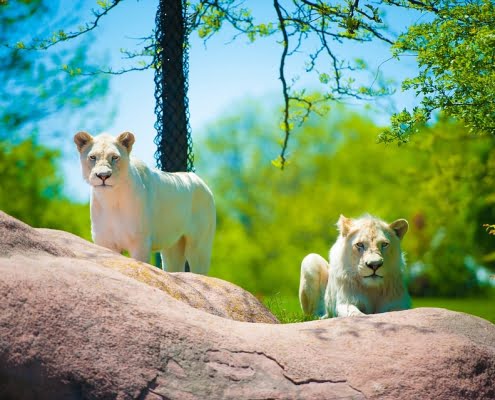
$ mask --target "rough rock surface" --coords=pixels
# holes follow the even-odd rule
[[[15,219],[0,211],[0,257],[10,256],[14,254],[23,255],[28,255],[32,258],[42,255],[75,258],[83,260],[115,270],[140,281],[164,291],[174,298],[191,306],[219,316],[245,322],[255,322],[278,323],[277,319],[252,295],[237,286],[216,278],[186,273],[172,273],[168,274],[150,265],[131,259],[89,242],[67,232],[47,229],[34,229],[20,221]]]
[[[208,313],[176,300],[164,291],[103,265],[104,256],[96,261],[82,256],[80,248],[74,247],[69,254],[61,241],[51,240],[34,252],[24,245],[17,245],[0,229],[0,255],[9,247],[8,256],[0,258],[0,399],[13,399],[261,399],[495,399],[495,325],[476,317],[440,309],[420,309],[362,317],[341,318],[288,325],[240,322]],[[41,241],[47,231],[37,231]]]

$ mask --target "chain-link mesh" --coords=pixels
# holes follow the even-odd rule
[[[191,133],[190,129],[187,92],[188,86],[188,47],[186,19],[187,0],[160,0],[156,17],[156,30],[155,37],[156,48],[154,65],[156,66],[154,79],[156,104],[155,111],[157,118],[155,125],[157,132],[154,142],[157,146],[155,158],[160,169],[167,172],[194,171]]]

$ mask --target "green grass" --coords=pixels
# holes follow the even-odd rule
[[[299,303],[298,297],[294,296],[284,296],[277,294],[272,296],[266,297],[262,300],[265,305],[277,318],[281,323],[291,323],[302,322],[314,319],[316,318],[305,317],[302,312]]]
[[[437,307],[471,314],[485,319],[495,324],[495,295],[492,293],[491,295],[486,297],[466,298],[413,298],[413,308],[424,307]]]
[[[495,324],[495,289],[490,294],[484,297],[460,298],[413,298],[413,308],[428,307],[444,308],[449,310],[462,312],[474,315],[485,319]],[[291,296],[275,295],[263,298],[263,302],[278,319],[283,323],[291,323],[307,321],[313,318],[305,318],[301,310],[297,296]]]

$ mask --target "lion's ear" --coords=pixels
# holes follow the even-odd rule
[[[352,223],[352,219],[348,218],[341,214],[337,223],[337,226],[339,231],[341,235],[345,237],[349,232]]]
[[[77,147],[79,152],[81,152],[84,147],[89,144],[93,141],[93,137],[88,133],[83,131],[79,131],[81,132],[76,133],[74,137],[74,143],[75,143]]]
[[[123,147],[127,149],[128,153],[130,153],[132,149],[132,147],[135,141],[135,136],[130,132],[125,132],[121,133],[117,138],[117,142],[121,144]]]
[[[397,235],[401,240],[407,232],[408,230],[408,224],[407,220],[403,219],[398,219],[390,224],[389,226]]]

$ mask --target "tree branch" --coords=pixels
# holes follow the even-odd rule
[[[288,53],[289,41],[284,18],[278,0],[274,0],[274,4],[283,38],[283,49],[279,69],[280,79],[282,83],[282,91],[284,99],[284,108],[283,127],[285,135],[281,152],[280,157],[281,164],[280,165],[281,169],[283,169],[286,161],[285,155],[287,148],[290,134],[289,113],[289,99],[288,88],[285,76],[285,61]]]
[[[93,30],[97,27],[100,20],[103,16],[107,15],[110,10],[117,6],[122,0],[113,0],[111,4],[103,7],[103,11],[99,12],[92,10],[93,14],[95,18],[91,23],[86,23],[85,26],[76,32],[71,32],[67,33],[60,31],[54,35],[51,39],[39,40],[35,40],[33,45],[29,46],[25,46],[21,44],[18,44],[18,48],[20,45],[23,49],[32,50],[45,50],[59,43],[76,38]]]
[[[420,1],[416,0],[406,0],[408,3],[418,8],[433,12],[437,14],[441,11],[440,10],[434,6],[430,4],[424,3]],[[404,8],[407,7],[407,6],[404,1],[396,0],[387,0],[387,3],[393,5]]]

